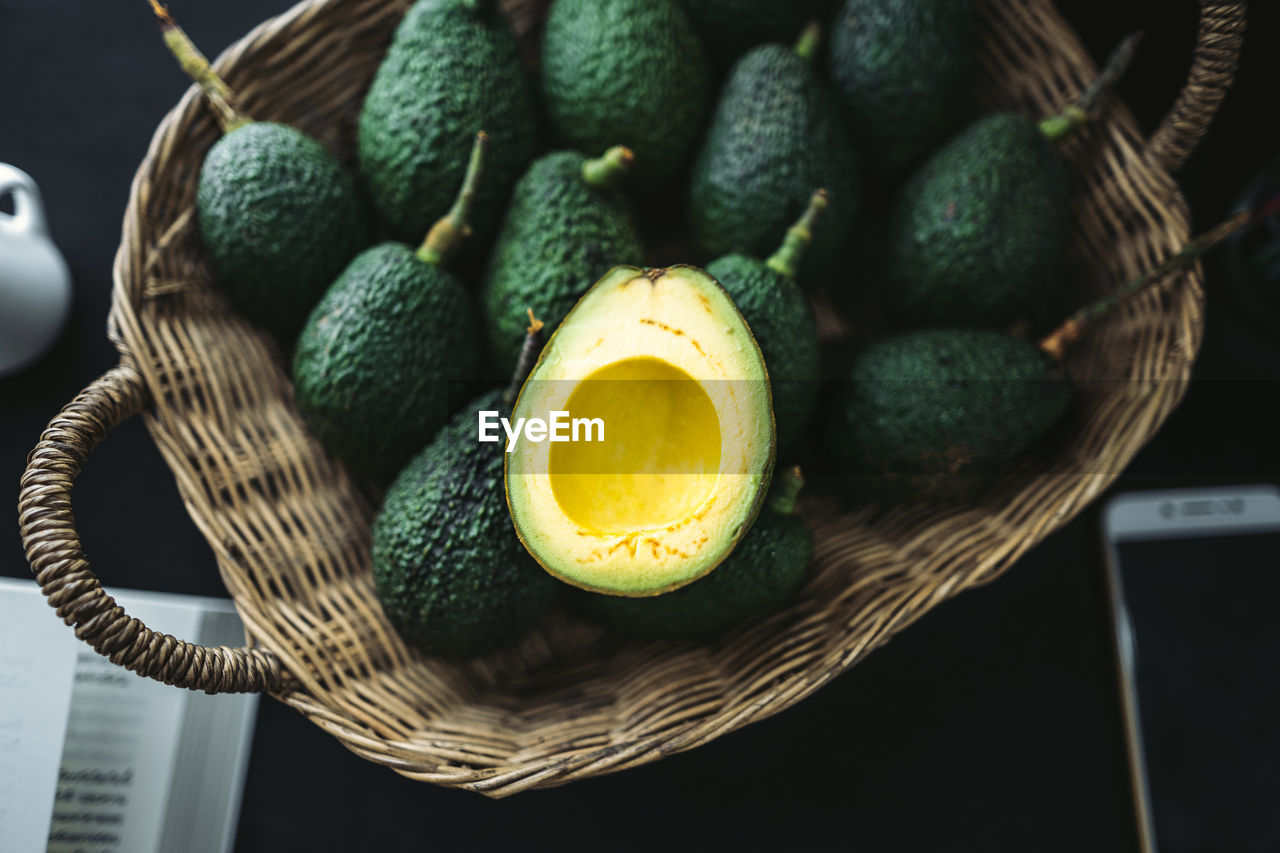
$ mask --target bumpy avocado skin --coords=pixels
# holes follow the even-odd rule
[[[477,193],[472,224],[475,234],[462,251],[477,252],[488,240],[498,223],[507,193],[534,155],[539,140],[532,85],[519,58],[515,39],[497,3],[481,3],[482,10],[469,10],[463,0],[418,0],[403,19],[375,76],[359,116],[358,149],[360,171],[372,201],[390,236],[410,244],[422,240],[433,223],[449,210],[462,182],[476,133],[484,129],[491,137],[484,178]]]
[[[763,258],[781,244],[787,230],[805,209],[814,190],[824,187],[830,195],[829,207],[799,270],[799,280],[806,286],[826,275],[838,258],[853,222],[860,186],[856,160],[839,103],[811,65],[785,46],[765,45],[751,50],[735,65],[723,89],[701,149],[693,167],[687,211],[691,235],[700,249],[713,258],[733,251]]]
[[[520,341],[528,323],[527,308],[546,325],[544,332],[548,337],[585,291],[613,267],[621,264],[638,265],[643,261],[643,247],[622,192],[589,186],[581,174],[586,157],[575,152],[555,152],[536,160],[517,185],[486,270],[482,296],[492,355],[501,369],[514,368],[520,351]]]
[[[226,134],[211,147],[201,169],[197,190],[198,226],[206,260],[215,279],[236,309],[255,322],[284,337],[295,333],[330,283],[367,241],[363,210],[354,179],[321,143],[291,127],[268,122],[254,122]]]
[[[823,19],[829,0],[680,0],[714,63],[723,68],[729,67],[735,60],[754,46],[769,42],[791,43],[808,21]]]
[[[510,412],[497,391],[486,393],[465,407],[405,467],[388,490],[372,531],[372,561],[376,593],[389,620],[408,642],[426,653],[457,659],[491,651],[530,629],[548,609],[559,585],[537,565],[518,540],[506,506],[503,479],[504,444],[477,442],[477,411]]]
[[[779,454],[794,446],[808,425],[816,402],[820,376],[820,353],[815,319],[807,300],[793,280],[769,268],[764,262],[738,254],[731,254],[710,263],[705,269],[724,286],[752,330],[764,358],[772,391]]]
[[[705,639],[722,632],[747,619],[777,606],[793,592],[804,578],[813,550],[812,534],[802,520],[795,515],[783,515],[766,508],[732,553],[708,575],[680,589],[652,597],[638,598],[585,594],[587,608],[608,626],[633,637],[651,639]]]
[[[637,157],[628,185],[641,190],[657,189],[680,169],[700,132],[711,95],[711,77],[704,50],[688,19],[675,0],[556,0],[547,18],[542,45],[541,86],[552,125],[569,148],[595,153],[615,144],[627,145]]]
[[[1057,375],[1052,362],[1033,344],[987,329],[932,329],[903,334],[871,345],[854,360],[845,382],[837,388],[825,438],[826,453],[853,491],[883,491],[896,496],[918,498],[951,498],[969,495],[991,482],[1060,420],[1071,398],[1071,386]]]
[[[890,217],[885,282],[889,307],[903,321],[917,325],[954,326],[1005,326],[1042,302],[1052,292],[1062,261],[1070,222],[1066,181],[1062,165],[1033,121],[1014,113],[998,113],[976,121],[934,154],[914,173],[895,201]]]
[[[871,171],[886,176],[896,174],[941,140],[966,117],[972,107],[970,93],[976,67],[976,26],[972,0],[845,0],[832,20],[828,43],[828,69],[851,111],[855,130]]]
[[[407,246],[385,242],[358,255],[316,306],[298,340],[293,369],[296,404],[310,431],[350,468],[383,483],[444,424],[479,372],[478,330],[464,286],[452,273],[419,261]]]

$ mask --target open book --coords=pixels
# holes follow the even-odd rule
[[[233,845],[256,708],[256,695],[208,695],[161,684],[111,664],[78,639],[50,608],[34,582],[0,578],[0,851],[33,851],[115,853],[230,851]],[[156,630],[205,645],[242,645],[243,628],[229,600],[152,593],[109,591],[126,611]]]

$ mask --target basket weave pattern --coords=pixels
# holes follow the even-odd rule
[[[997,575],[1101,493],[1181,399],[1200,340],[1203,302],[1199,267],[1128,304],[1075,349],[1067,368],[1082,383],[1053,459],[1016,471],[980,503],[968,508],[854,509],[812,499],[802,508],[816,535],[815,568],[791,606],[706,646],[619,643],[592,627],[559,616],[513,649],[463,666],[420,658],[396,636],[374,598],[369,561],[370,526],[376,506],[306,432],[294,408],[289,377],[274,343],[230,310],[203,268],[193,221],[196,180],[202,159],[220,132],[193,88],[163,122],[135,179],[116,265],[111,336],[123,359],[56,417],[32,456],[20,504],[23,533],[37,578],[62,617],[112,661],[168,683],[216,692],[264,689],[302,712],[353,751],[408,776],[499,796],[633,766],[690,748],[789,706],[823,685],[939,602]],[[215,552],[224,581],[244,620],[250,647],[211,650],[152,632],[116,608],[85,561],[70,513],[70,488],[87,454],[118,422],[139,412],[172,471],[191,515]],[[1149,144],[1124,106],[1108,98],[1097,122],[1064,146],[1072,179],[1071,302],[1113,288],[1177,249],[1189,234],[1187,209],[1169,173],[1189,154],[1230,81],[1243,29],[1243,3],[1205,4],[1193,80]],[[297,125],[350,158],[359,103],[406,4],[363,0],[313,0],[261,26],[219,58],[218,65],[248,115]],[[1048,0],[983,0],[981,7],[980,94],[982,106],[1045,115],[1078,95],[1097,69]],[[528,44],[545,3],[505,3]]]

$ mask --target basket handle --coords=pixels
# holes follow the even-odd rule
[[[1177,100],[1147,143],[1145,157],[1156,167],[1171,173],[1179,169],[1191,154],[1208,128],[1232,82],[1242,47],[1246,20],[1246,2],[1215,2],[1211,0],[1202,0],[1197,43],[1189,77]]]
[[[132,618],[107,594],[85,558],[71,508],[71,489],[89,454],[113,427],[141,411],[149,397],[139,373],[131,366],[121,363],[90,384],[50,422],[30,456],[21,483],[18,518],[27,556],[40,587],[61,618],[98,653],[133,672],[172,685],[214,693],[254,692],[280,690],[285,680],[279,661],[271,652],[252,648],[209,647],[188,643],[154,631]]]

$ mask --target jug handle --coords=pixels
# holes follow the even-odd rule
[[[14,214],[0,213],[0,231],[14,233],[47,236],[47,224],[41,194],[33,178],[23,171],[9,164],[0,162],[0,197],[11,193],[14,198]]]

